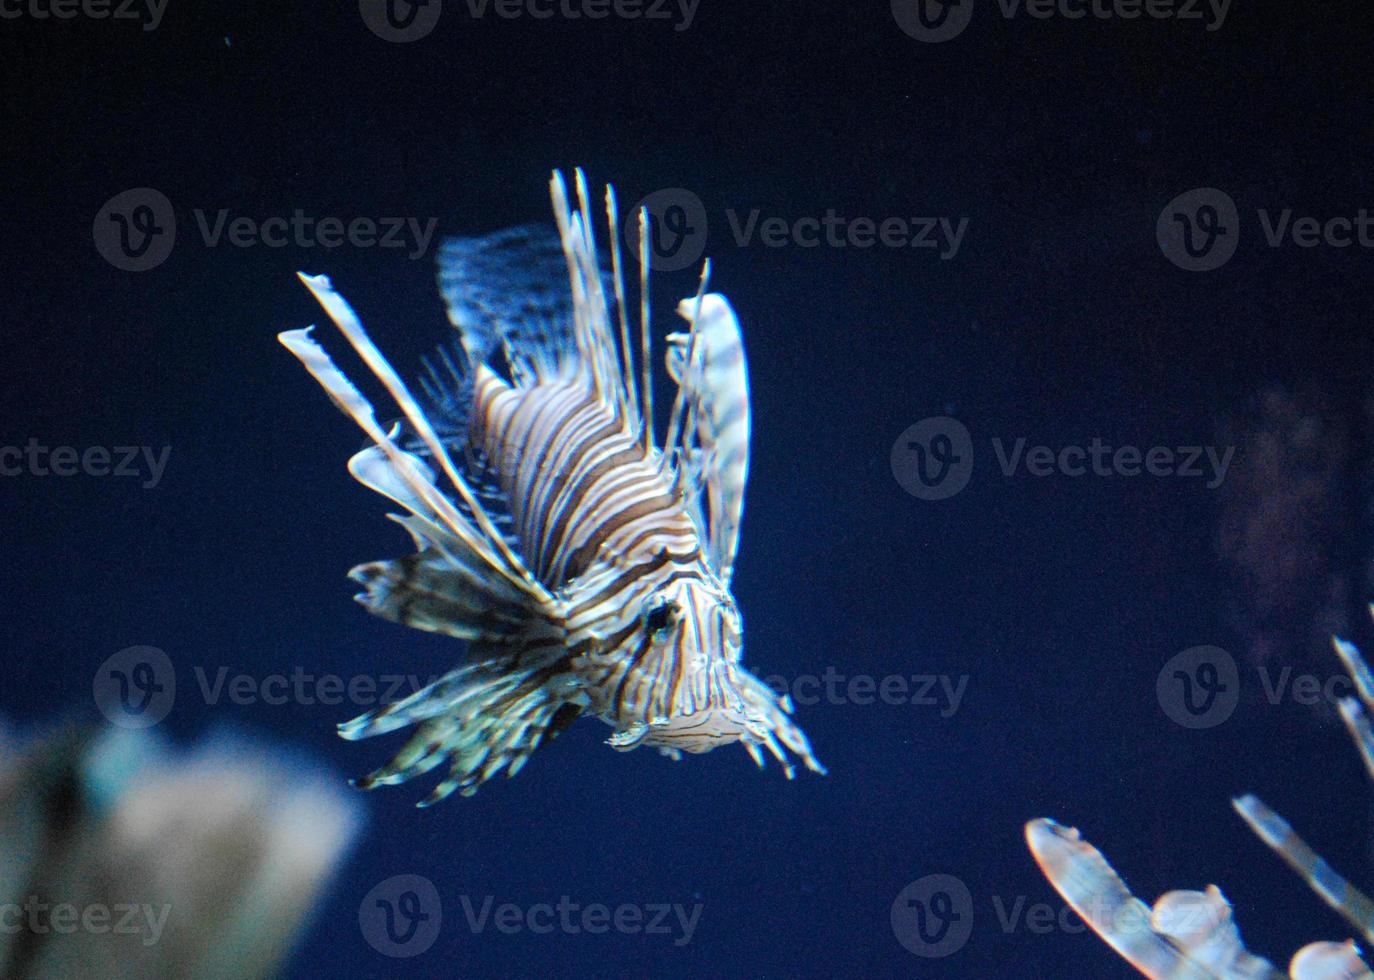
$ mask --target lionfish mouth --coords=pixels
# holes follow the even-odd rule
[[[740,742],[760,769],[765,765],[761,749],[766,749],[782,766],[788,779],[796,772],[788,752],[800,758],[809,771],[825,774],[826,770],[815,757],[804,733],[791,720],[792,705],[789,697],[778,697],[753,675],[731,671],[731,697],[726,704],[715,704],[647,722],[635,722],[615,732],[607,742],[616,750],[627,751],[643,746],[657,747],[664,754],[677,759],[681,753],[701,754],[731,743]]]

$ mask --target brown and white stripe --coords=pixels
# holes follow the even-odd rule
[[[304,280],[404,413],[410,432],[406,443],[377,424],[372,407],[304,330],[282,334],[282,340],[375,443],[349,465],[356,478],[401,505],[416,554],[361,566],[352,573],[366,588],[358,598],[375,614],[468,641],[470,661],[420,693],[340,726],[345,738],[363,738],[415,724],[417,731],[392,761],[360,782],[365,786],[402,782],[446,762],[450,771],[425,803],[474,789],[504,767],[512,775],[541,743],[585,710],[612,724],[616,749],[651,745],[672,756],[740,741],[761,766],[764,748],[792,774],[789,751],[813,771],[824,772],[790,715],[791,705],[742,667],[741,619],[729,590],[747,474],[749,435],[747,374],[737,320],[724,297],[706,292],[707,267],[698,293],[679,307],[690,329],[669,339],[668,367],[676,387],[664,446],[653,437],[646,279],[641,277],[640,349],[631,349],[613,192],[607,191],[617,323],[596,251],[586,183],[579,171],[575,212],[556,173],[551,187],[570,299],[561,305],[544,279],[507,296],[499,260],[514,258],[527,282],[554,253],[534,250],[526,230],[450,243],[441,264],[441,282],[466,358],[443,414],[464,420],[458,431],[439,431],[366,334],[353,311],[322,276]]]

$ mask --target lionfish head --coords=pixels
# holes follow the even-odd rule
[[[683,752],[698,754],[739,741],[762,766],[761,746],[781,761],[790,777],[793,768],[782,745],[801,757],[808,768],[822,772],[804,736],[788,716],[792,707],[786,696],[780,696],[742,666],[742,619],[730,592],[705,580],[679,579],[646,602],[641,615],[653,652],[640,663],[673,679],[668,681],[671,698],[664,713],[630,725],[612,737],[611,744],[622,749],[653,745],[671,756]]]

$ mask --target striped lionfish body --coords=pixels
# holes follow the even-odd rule
[[[585,180],[577,173],[578,210],[571,210],[560,174],[551,181],[558,235],[528,227],[446,243],[440,257],[440,285],[459,340],[432,364],[417,399],[370,340],[355,314],[324,277],[301,277],[404,414],[405,425],[383,429],[369,403],[304,329],[279,338],[373,441],[348,464],[355,478],[401,505],[416,552],[402,559],[367,563],[350,574],[365,587],[358,600],[384,618],[467,641],[469,660],[426,689],[340,726],[344,738],[359,739],[413,725],[417,729],[393,760],[359,782],[363,787],[399,783],[446,764],[448,772],[422,806],[458,791],[466,795],[504,768],[513,776],[536,748],[586,711],[611,724],[616,749],[653,746],[674,758],[740,741],[760,766],[766,748],[792,776],[789,750],[813,771],[824,772],[790,715],[791,705],[743,667],[741,618],[729,588],[738,541],[750,444],[747,374],[737,319],[724,297],[706,292],[708,264],[697,294],[677,307],[690,329],[668,336],[667,367],[676,386],[665,442],[658,446],[654,435],[644,215],[640,217],[641,292],[638,358],[631,344],[614,196],[607,188],[612,274],[599,265]]]

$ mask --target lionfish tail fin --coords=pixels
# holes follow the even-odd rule
[[[350,741],[368,738],[412,725],[419,727],[391,761],[354,783],[362,789],[403,783],[447,763],[448,774],[418,806],[429,807],[456,792],[469,797],[481,785],[504,769],[513,777],[540,745],[555,736],[581,713],[585,702],[564,652],[550,650],[545,654],[499,655],[459,668],[403,700],[368,713],[339,726],[339,734]]]
[[[557,230],[541,225],[518,226],[483,237],[449,239],[442,245],[438,260],[438,279],[452,325],[457,329],[469,365],[487,364],[517,387],[585,381],[600,399],[637,427],[640,422],[640,396],[633,384],[624,301],[623,266],[617,242],[613,241],[611,270],[603,268],[595,243],[594,220],[585,178],[580,170],[575,175],[576,207],[571,206],[562,174],[554,172],[551,185]],[[619,330],[611,308],[619,303]]]
[[[546,224],[515,226],[486,236],[449,238],[442,245],[437,259],[439,288],[468,365],[487,364],[505,368],[517,386],[563,380],[576,370],[578,354],[571,326],[572,300],[567,283],[564,254],[558,235]]]

